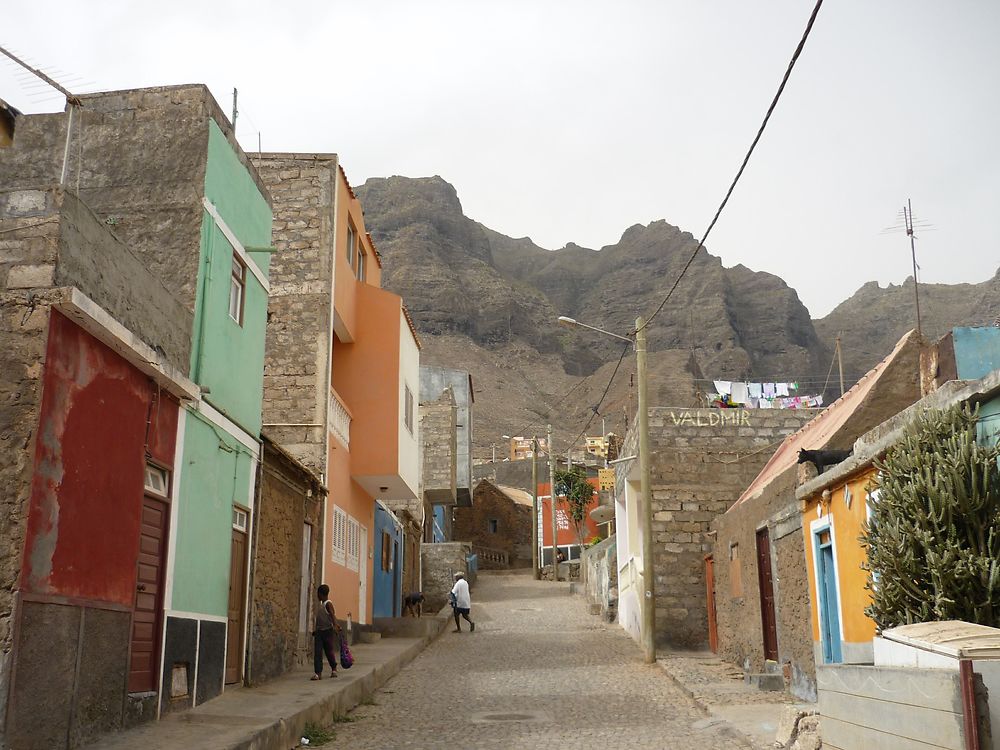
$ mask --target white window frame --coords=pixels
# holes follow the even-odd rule
[[[233,521],[232,523],[233,529],[241,531],[245,533],[248,531],[249,521],[249,510],[239,505],[233,505]]]
[[[346,567],[354,571],[359,571],[360,555],[360,526],[357,520],[352,517],[348,516],[347,527],[346,560]]]
[[[353,269],[355,266],[355,254],[356,232],[352,224],[348,220],[347,231],[347,257],[349,265]]]
[[[246,285],[247,267],[234,249],[232,256],[230,282],[229,305],[229,315],[239,326],[243,326],[246,291]],[[234,305],[237,309],[234,315]],[[239,274],[236,273],[239,268]]]
[[[156,497],[169,498],[170,486],[170,472],[153,464],[147,463],[145,467],[144,480],[144,488],[145,492]]]
[[[334,506],[333,511],[333,520],[331,537],[332,543],[331,558],[332,562],[343,566],[346,562],[347,536],[347,521],[348,517],[345,511],[338,506]]]
[[[367,254],[363,246],[359,246],[357,254],[357,279],[361,282],[366,282]]]

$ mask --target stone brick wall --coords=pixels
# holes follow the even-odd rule
[[[467,557],[471,552],[471,545],[463,542],[446,542],[448,543],[423,544],[421,548],[421,560],[423,575],[423,591],[425,598],[425,611],[435,613],[448,603],[448,596],[454,584],[454,574],[460,571],[468,574]]]
[[[768,529],[771,551],[771,563],[777,620],[778,657],[794,694],[805,700],[816,700],[810,609],[801,519],[795,495],[798,468],[793,466],[773,481],[761,495],[732,508],[729,512],[715,519],[713,526],[717,533],[714,546],[716,606],[718,626],[719,654],[749,671],[761,672],[764,665],[763,632],[756,546],[756,532],[765,525]],[[738,597],[733,595],[733,577],[728,553],[733,544],[738,545],[740,591]]]
[[[449,388],[436,400],[420,404],[420,433],[422,444],[422,482],[425,498],[430,502],[438,504],[452,504],[456,503],[457,441],[456,414],[454,398]]]
[[[314,592],[320,578],[320,552],[322,548],[322,518],[323,494],[318,479],[269,440],[265,439],[260,492],[255,510],[255,551],[251,597],[251,633],[248,675],[251,684],[261,684],[311,660],[311,639],[308,635],[312,628],[316,598]],[[312,573],[308,586],[309,592],[306,631],[300,631],[300,605],[304,524],[312,526],[309,568]]]
[[[490,482],[485,480],[479,482],[474,490],[472,507],[459,507],[455,509],[454,516],[453,534],[457,540],[468,542],[503,551],[508,553],[510,567],[522,567],[531,565],[531,541],[532,519],[531,508],[517,503]],[[496,520],[497,531],[492,534],[489,529],[490,520]],[[528,553],[525,559],[524,550]]]
[[[613,535],[586,550],[581,555],[582,576],[586,595],[592,612],[609,621],[614,621],[617,611],[618,589],[617,536]]]
[[[706,647],[708,631],[704,557],[713,549],[708,533],[711,522],[730,507],[760,471],[780,442],[816,415],[815,410],[680,409],[656,407],[649,410],[650,437],[656,615],[656,640],[660,644],[686,648]],[[617,465],[617,487],[620,494],[631,469],[637,487],[638,467],[629,462]],[[621,452],[624,456],[637,454],[636,429],[630,429]]]
[[[283,447],[312,470],[322,474],[327,464],[327,391],[329,384],[330,341],[334,232],[334,196],[337,174],[336,155],[262,154],[258,169],[273,198],[273,243],[278,252],[272,256],[269,273],[270,289],[265,357],[263,419],[268,430]]]

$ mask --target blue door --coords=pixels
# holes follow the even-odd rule
[[[816,549],[818,581],[820,632],[824,663],[837,663],[842,662],[839,615],[839,598],[837,592],[831,530],[828,528],[816,534]]]

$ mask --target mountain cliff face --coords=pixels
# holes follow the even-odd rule
[[[543,430],[547,420],[564,433],[577,433],[590,418],[623,348],[614,339],[580,329],[557,326],[560,314],[621,334],[633,330],[636,314],[648,314],[663,298],[697,244],[692,235],[663,221],[629,227],[617,242],[598,251],[571,244],[551,252],[524,238],[509,238],[465,216],[455,188],[440,177],[371,179],[355,190],[365,209],[366,224],[382,254],[384,285],[404,297],[422,337],[424,362],[470,369],[477,385],[477,444],[502,443],[500,435]],[[851,383],[883,357],[912,324],[912,282],[885,290],[869,283],[823,320],[813,321],[794,290],[778,277],[738,265],[729,269],[703,248],[669,302],[649,329],[651,401],[662,405],[695,406],[698,391],[711,388],[707,379],[808,380],[814,393],[821,390],[835,336],[842,330],[845,372]],[[981,285],[921,286],[925,332],[938,336],[953,325],[991,322],[1000,312],[1000,273]],[[626,414],[636,395],[628,386],[635,358],[628,354],[602,408],[609,430],[624,431]],[[598,434],[601,420],[594,417],[589,433]],[[560,401],[561,396],[576,385],[572,395]]]

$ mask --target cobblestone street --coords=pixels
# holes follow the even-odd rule
[[[477,624],[475,633],[448,631],[375,695],[375,705],[362,705],[349,715],[354,721],[335,724],[335,746],[360,748],[490,748],[587,747],[721,750],[749,747],[746,742],[718,720],[708,719],[659,667],[644,665],[639,647],[616,625],[607,625],[588,613],[583,599],[569,594],[567,585],[535,581],[528,575],[481,575],[473,591],[473,617]]]

